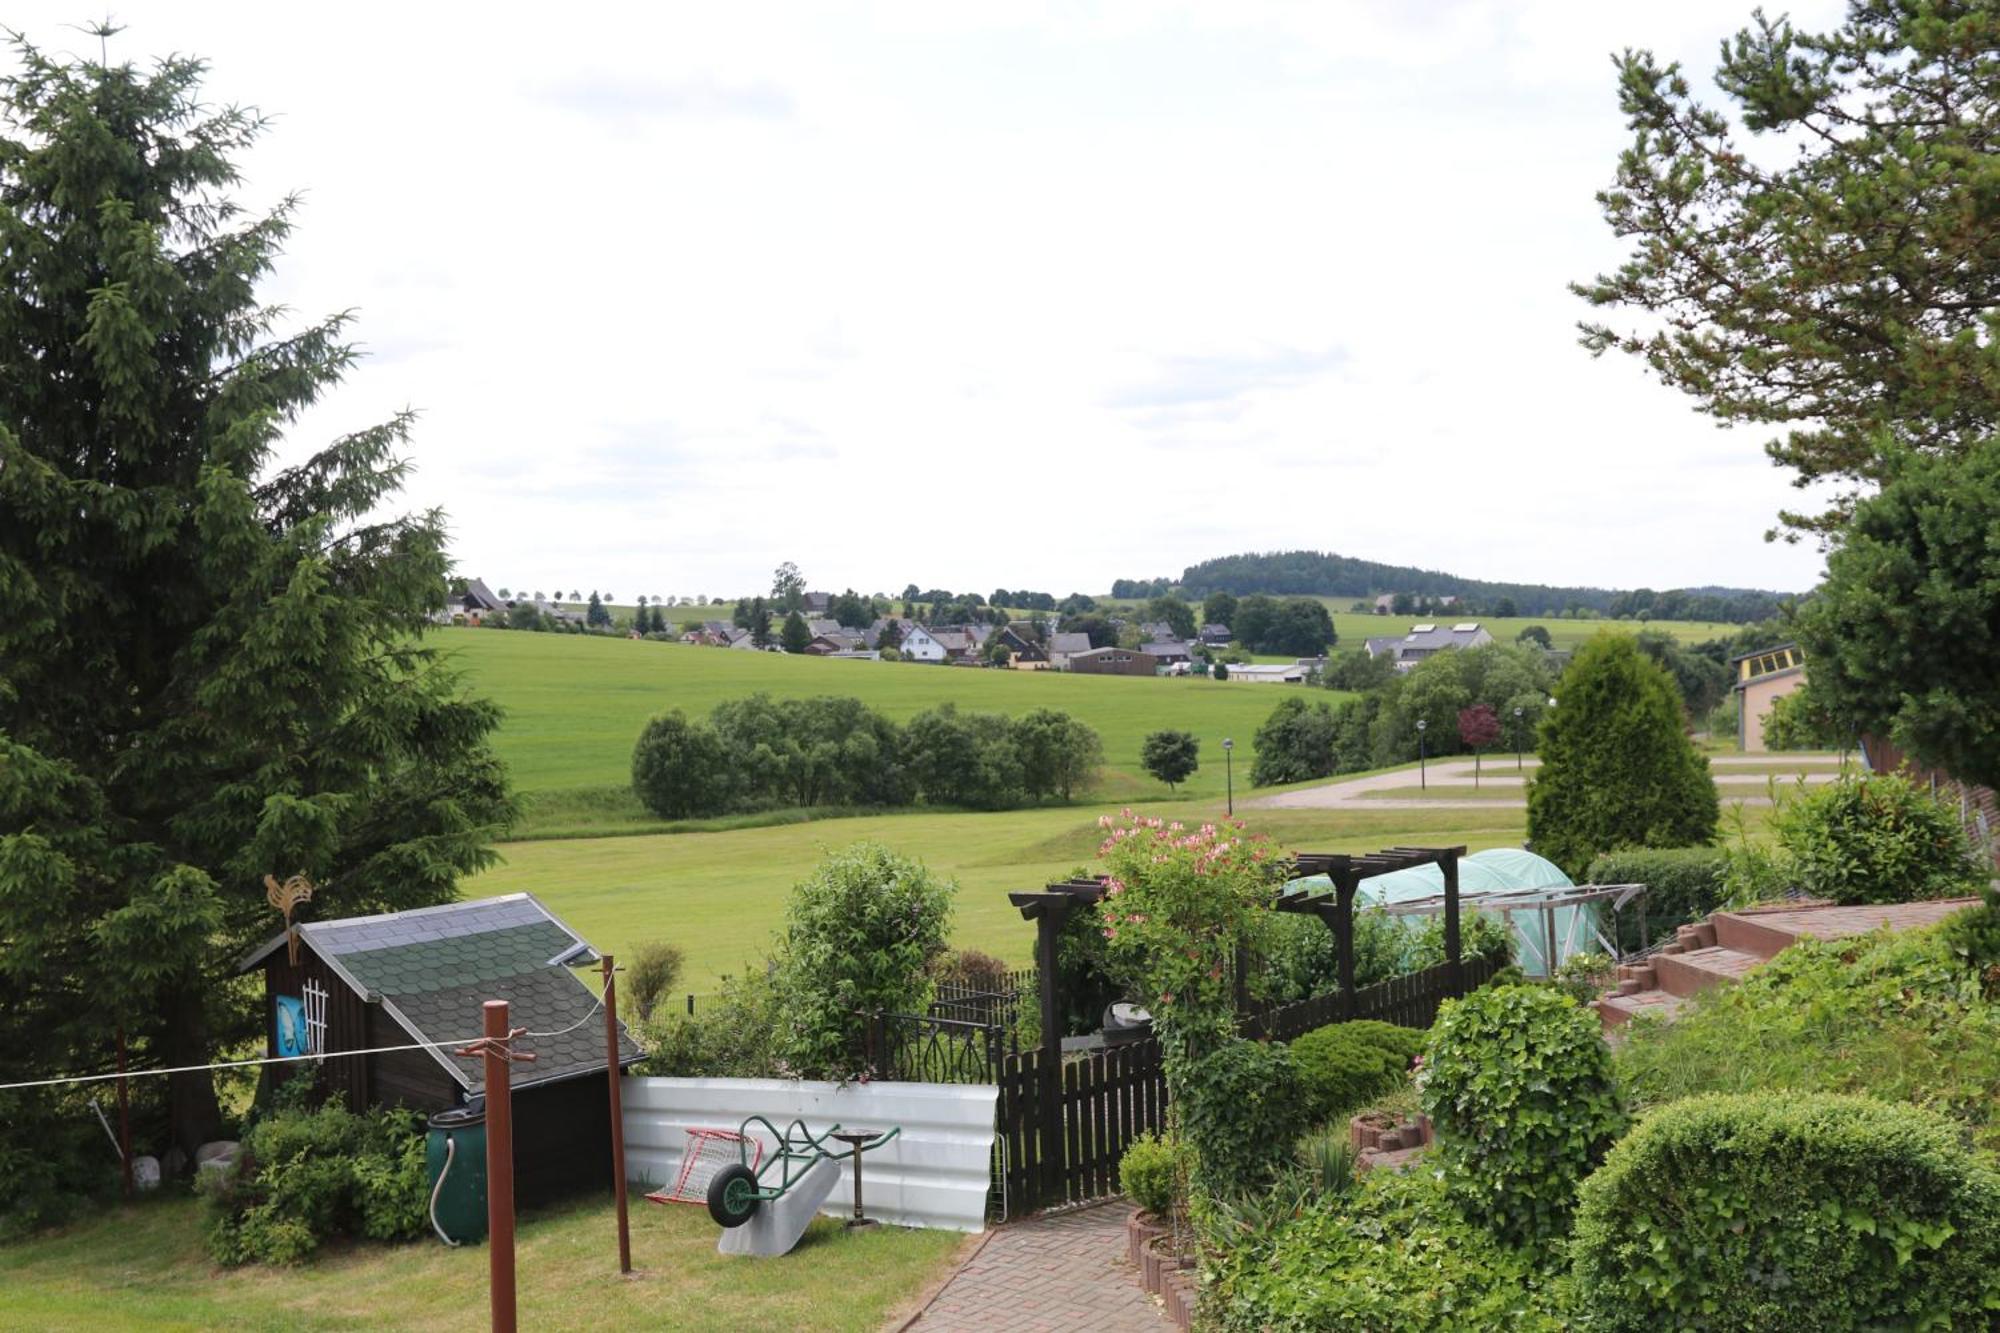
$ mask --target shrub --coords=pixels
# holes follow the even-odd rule
[[[208,1246],[217,1263],[295,1263],[309,1256],[326,1240],[347,1235],[387,1241],[412,1239],[426,1228],[428,1199],[424,1162],[424,1138],[419,1117],[407,1110],[377,1110],[358,1116],[335,1102],[310,1110],[286,1106],[260,1118],[246,1131],[237,1161],[228,1173],[208,1179],[204,1186],[209,1200]]]
[[[742,976],[726,978],[718,995],[701,1003],[691,1015],[670,1005],[656,1008],[644,1028],[647,1055],[644,1073],[677,1077],[799,1077],[788,1057],[780,1004],[770,975],[761,964]]]
[[[946,950],[932,963],[932,976],[938,984],[954,984],[970,989],[988,992],[1002,992],[1009,986],[1012,970],[1003,960],[975,949]]]
[[[843,1077],[861,1070],[867,1016],[876,1012],[922,1012],[930,990],[929,965],[944,950],[957,883],[936,877],[922,863],[866,841],[830,855],[791,894],[777,977],[790,1060],[808,1077]]]
[[[1587,1006],[1615,983],[1617,963],[1609,955],[1595,950],[1572,954],[1557,966],[1552,980],[1556,987],[1581,1005]]]
[[[1336,732],[1333,711],[1325,701],[1310,706],[1302,696],[1293,695],[1282,700],[1256,732],[1251,780],[1253,786],[1276,785],[1327,776],[1335,771]]]
[[[677,946],[663,941],[653,941],[637,945],[622,968],[636,1018],[642,1023],[651,1015],[659,1001],[672,991],[681,973],[684,961],[683,951]]]
[[[1655,849],[1630,849],[1603,853],[1592,860],[1583,881],[1590,884],[1643,883],[1649,887],[1642,904],[1649,933],[1654,940],[1670,934],[1677,925],[1698,921],[1724,905],[1727,898],[1726,875],[1730,854],[1715,846]],[[1620,912],[1619,947],[1628,951],[1638,948],[1639,923],[1637,910]]]
[[[1551,1333],[1567,1327],[1564,1284],[1537,1251],[1510,1247],[1466,1221],[1433,1171],[1373,1171],[1346,1196],[1317,1200],[1267,1231],[1232,1236],[1217,1257],[1202,1310],[1225,1333],[1316,1333],[1331,1329],[1426,1331],[1505,1328],[1515,1333]]]
[[[1306,1126],[1308,1115],[1292,1056],[1284,1044],[1235,1039],[1200,1054],[1183,1074],[1177,1102],[1180,1130],[1193,1154],[1193,1184],[1209,1195],[1227,1197],[1245,1195],[1266,1188],[1291,1159],[1295,1142]]]
[[[1975,894],[1986,885],[1990,868],[1979,864],[1958,813],[1900,775],[1863,777],[1845,776],[1825,786],[1800,790],[1782,801],[1770,820],[1796,886],[1809,894],[1845,904],[1897,902]]]
[[[728,809],[732,798],[732,781],[722,742],[708,723],[688,721],[678,709],[653,718],[642,731],[632,754],[632,787],[639,800],[657,817],[672,819],[714,814]]]
[[[1558,706],[1549,709],[1539,727],[1537,749],[1543,761],[1528,788],[1528,832],[1536,851],[1578,876],[1598,854],[1621,847],[1676,847],[1704,844],[1714,839],[1720,806],[1707,761],[1685,736],[1680,690],[1665,669],[1644,655],[1630,636],[1601,633],[1580,648],[1557,686]]]
[[[1594,1168],[1625,1125],[1598,1016],[1546,986],[1486,987],[1462,999],[1445,1001],[1431,1036],[1421,1077],[1423,1109],[1432,1117],[1447,1177],[1469,1215],[1509,1241],[1546,1241],[1565,1231],[1579,1181]]]
[[[1119,1174],[1121,1188],[1134,1205],[1148,1213],[1163,1217],[1170,1213],[1176,1201],[1178,1166],[1176,1150],[1172,1142],[1145,1132],[1132,1141],[1120,1161]]]
[[[1708,1325],[1724,1310],[1730,1327],[1754,1329],[1967,1328],[1986,1324],[2000,1307],[2000,1174],[1965,1150],[1954,1127],[1938,1116],[1861,1097],[1770,1095],[1697,1097],[1649,1115],[1583,1186],[1573,1250],[1580,1298],[1593,1327],[1613,1331]]]
[[[1968,912],[1937,930],[1878,934],[1832,941],[1800,940],[1735,984],[1705,993],[1671,1024],[1637,1026],[1615,1056],[1620,1083],[1638,1106],[1655,1105],[1705,1093],[1794,1092],[1867,1093],[1886,1100],[1906,1101],[1952,1116],[1987,1150],[2000,1149],[2000,1106],[1992,1092],[2000,1083],[2000,1007],[1982,993],[1955,944]]]
[[[1425,1033],[1366,1020],[1322,1026],[1297,1038],[1290,1046],[1307,1118],[1316,1122],[1346,1115],[1390,1091],[1406,1076],[1411,1061],[1424,1045]]]

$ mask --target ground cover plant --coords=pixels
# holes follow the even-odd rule
[[[1719,1323],[1746,1330],[1903,1328],[1947,1330],[1988,1325],[2000,1315],[2000,1177],[1990,1158],[1966,1152],[1957,1126],[1940,1116],[1866,1097],[1787,1094],[1699,1097],[1675,1103],[1648,1115],[1583,1186],[1573,1247],[1579,1302],[1589,1327],[1619,1333]]]

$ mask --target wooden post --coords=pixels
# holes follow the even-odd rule
[[[483,1005],[483,1060],[486,1106],[489,1227],[489,1298],[492,1333],[516,1333],[514,1230],[515,1223],[509,1046],[509,1006],[505,1000],[488,1000]]]
[[[125,1076],[127,1061],[127,1048],[125,1031],[121,1022],[116,1028],[116,1051],[118,1079],[117,1090],[123,1197],[128,1201],[134,1197],[134,1185],[130,1136],[128,1082]]]
[[[1037,956],[1042,1037],[1039,1074],[1039,1120],[1041,1177],[1038,1202],[1043,1206],[1064,1201],[1064,1142],[1060,1076],[1062,1034],[1059,1003],[1058,940],[1068,904],[1045,903],[1037,920]]]
[[[1439,860],[1444,886],[1444,940],[1450,992],[1455,997],[1465,994],[1461,933],[1459,867],[1459,858],[1456,849],[1441,854]]]
[[[606,953],[601,958],[604,984],[604,1002],[608,1066],[610,1122],[619,1251],[619,1270],[622,1276],[632,1272],[629,1231],[625,1153],[622,1118],[622,1074],[616,1010],[614,957]]]
[[[1356,1012],[1353,910],[1358,890],[1358,876],[1349,871],[1336,871],[1331,874],[1336,892],[1336,902],[1331,905],[1331,925],[1336,937],[1338,978],[1341,997],[1341,1012],[1344,1019],[1351,1020]]]

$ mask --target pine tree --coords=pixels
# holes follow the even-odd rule
[[[812,641],[813,636],[802,615],[796,610],[789,613],[782,625],[780,639],[784,651],[793,654],[803,654]]]
[[[226,199],[239,178],[232,162],[265,128],[252,112],[201,104],[202,63],[178,57],[141,68],[48,56],[17,38],[18,70],[0,94],[0,544],[0,1080],[106,1067],[115,1025],[125,1026],[138,1063],[201,1063],[261,1032],[261,997],[233,981],[235,960],[279,929],[262,878],[303,872],[320,887],[307,911],[320,918],[438,904],[492,857],[490,842],[513,816],[504,771],[487,744],[498,710],[468,697],[423,638],[427,614],[443,605],[448,567],[442,514],[384,515],[405,478],[408,415],[338,439],[294,467],[275,463],[284,427],[336,383],[355,360],[343,316],[280,332],[283,313],[255,296],[290,227],[293,202],[247,217]],[[45,1156],[55,1099],[0,1096],[0,1153],[18,1206],[13,1164]],[[205,1073],[171,1079],[172,1135],[189,1151],[218,1129],[218,1100]]]

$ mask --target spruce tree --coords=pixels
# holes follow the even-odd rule
[[[293,200],[251,216],[229,200],[237,158],[265,128],[255,113],[201,103],[202,62],[173,57],[144,68],[48,55],[16,39],[17,72],[0,90],[0,608],[0,1081],[107,1068],[119,1024],[139,1065],[203,1063],[262,1032],[262,996],[233,979],[237,959],[280,928],[262,880],[304,873],[320,887],[303,914],[323,918],[428,905],[451,899],[513,815],[504,772],[487,743],[498,710],[468,696],[422,637],[450,574],[441,514],[388,515],[406,472],[407,414],[335,440],[292,467],[276,463],[286,426],[337,383],[356,358],[343,315],[298,327],[255,295],[292,225]],[[78,1114],[60,1095],[0,1096],[0,1170],[46,1157],[45,1135]],[[218,1099],[206,1073],[171,1079],[172,1136],[189,1151],[219,1129]]]
[[[1603,631],[1579,649],[1556,687],[1557,701],[1540,724],[1537,749],[1542,762],[1528,789],[1528,833],[1535,850],[1578,878],[1598,853],[1629,847],[1683,847],[1709,844],[1716,832],[1720,806],[1707,761],[1687,737],[1680,694],[1668,671],[1642,653],[1631,636]]]

